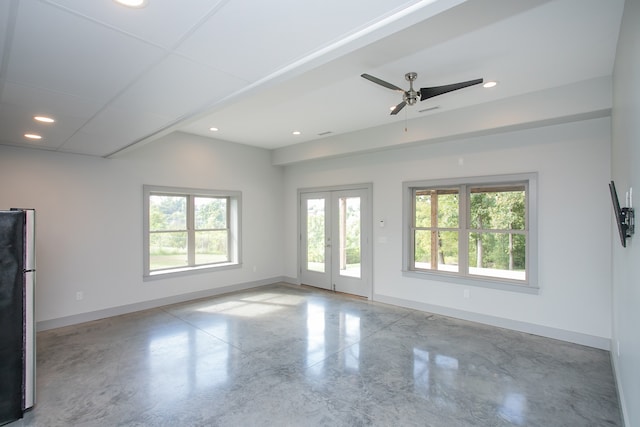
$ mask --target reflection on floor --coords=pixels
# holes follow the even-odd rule
[[[622,425],[608,352],[558,341],[306,288],[278,284],[256,289],[43,332],[38,335],[38,404],[15,426],[359,426],[585,426]]]

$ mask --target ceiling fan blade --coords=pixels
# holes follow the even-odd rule
[[[392,115],[396,115],[397,114],[405,107],[407,103],[404,101],[395,106],[390,114]]]
[[[387,82],[375,77],[368,74],[362,74],[361,77],[392,90],[394,90],[399,91],[404,93],[404,89],[400,88],[399,87]]]
[[[447,85],[433,87],[421,88],[419,92],[420,92],[420,101],[430,98],[467,87],[482,83],[484,79],[476,79],[474,80]]]

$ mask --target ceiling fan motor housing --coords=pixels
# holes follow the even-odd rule
[[[405,92],[403,96],[403,100],[409,105],[411,106],[415,104],[416,104],[418,96],[420,95],[419,93],[411,89],[410,90]]]
[[[410,84],[409,90],[404,92],[403,99],[410,106],[414,105],[417,101],[418,96],[420,96],[419,92],[416,92],[413,88],[413,81],[415,81],[417,77],[417,73],[413,72],[405,73],[405,78]]]

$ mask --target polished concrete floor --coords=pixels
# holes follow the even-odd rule
[[[622,425],[608,352],[507,330],[286,284],[274,285],[44,332],[38,335],[38,404],[16,426],[445,426],[611,426]]]

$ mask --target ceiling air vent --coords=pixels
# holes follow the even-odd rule
[[[439,108],[439,106],[433,106],[435,107],[431,107],[417,111],[420,113],[422,113],[435,110]]]

